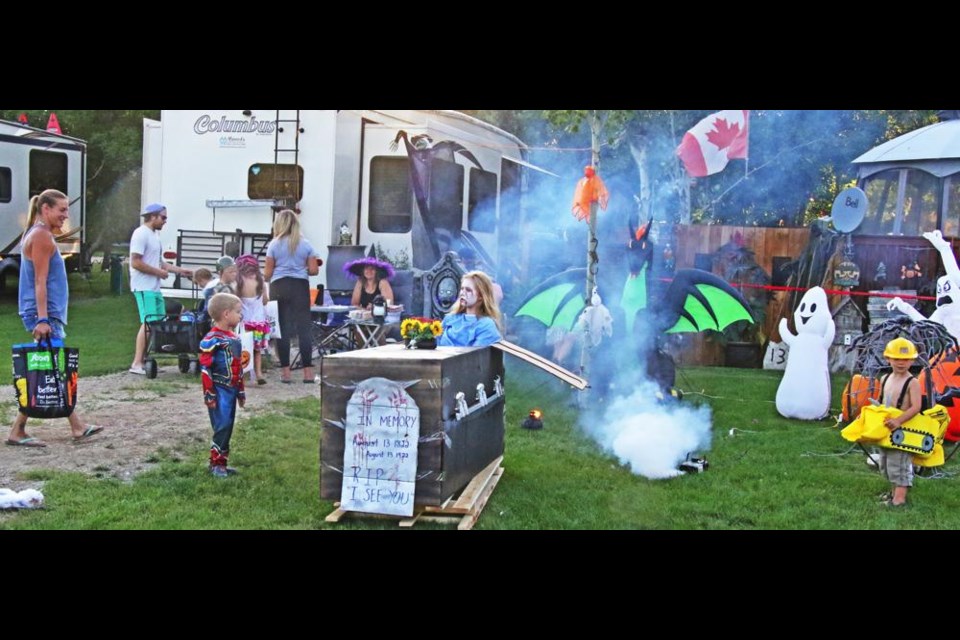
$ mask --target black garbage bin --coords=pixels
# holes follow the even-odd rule
[[[123,275],[123,259],[122,255],[116,254],[110,254],[109,258],[110,280],[110,289],[112,294],[119,295],[123,293],[124,284]]]

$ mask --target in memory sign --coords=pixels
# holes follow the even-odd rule
[[[413,514],[420,418],[419,408],[401,383],[375,376],[358,384],[347,405],[341,508],[349,511],[408,516]]]

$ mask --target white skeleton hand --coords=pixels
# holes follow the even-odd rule
[[[887,310],[892,311],[904,311],[904,307],[908,305],[899,297],[895,297],[889,301],[886,306]]]
[[[939,230],[932,231],[921,234],[938,250],[951,249],[951,245],[949,241],[945,240]]]

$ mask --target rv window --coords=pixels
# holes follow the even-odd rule
[[[954,237],[960,236],[960,173],[945,177],[944,192],[944,207],[945,215],[942,229],[945,236]]]
[[[505,160],[501,160],[500,198],[501,218],[511,218],[518,221],[521,219],[520,202],[520,189],[521,185],[520,166],[515,163]]]
[[[901,225],[900,230],[901,234],[908,236],[917,236],[938,228],[939,208],[940,208],[939,179],[935,176],[922,170],[908,169]]]
[[[429,199],[430,215],[435,229],[452,230],[461,230],[463,226],[464,174],[464,167],[454,162],[435,159],[431,169]]]
[[[468,229],[472,231],[490,233],[496,232],[496,211],[497,177],[495,173],[480,170],[475,168],[470,168],[468,222]]]
[[[248,171],[248,198],[254,200],[269,199],[286,201],[286,206],[292,206],[303,198],[303,169],[299,165],[287,164],[258,164],[251,165]]]
[[[892,234],[894,230],[894,223],[896,216],[897,198],[900,170],[894,169],[877,173],[866,179],[863,188],[867,195],[868,210],[858,232],[865,235],[885,235]]]
[[[0,167],[0,203],[9,203],[12,198],[12,174],[10,168],[6,167]]]
[[[410,183],[409,163],[408,158],[379,156],[371,159],[370,168],[369,203],[369,227],[371,231],[382,233],[405,233],[410,231],[412,227],[413,195]]]
[[[521,208],[521,170],[519,164],[503,159],[500,166],[500,187],[499,200],[500,212],[497,241],[498,274],[499,278],[520,277],[520,266],[529,255],[529,248],[525,248],[521,226],[523,219]]]
[[[68,159],[65,153],[37,150],[30,150],[29,197],[37,195],[47,189],[56,189],[68,195]]]

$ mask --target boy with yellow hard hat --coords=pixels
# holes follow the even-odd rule
[[[893,371],[887,378],[881,392],[881,400],[884,405],[901,409],[903,413],[894,418],[889,416],[884,422],[885,426],[892,431],[899,428],[921,411],[921,390],[919,382],[909,371],[918,356],[916,346],[910,341],[902,337],[889,341],[883,353]],[[913,454],[903,450],[883,448],[880,453],[880,468],[890,482],[892,489],[885,503],[891,506],[905,506],[908,489],[912,486],[913,474]]]

